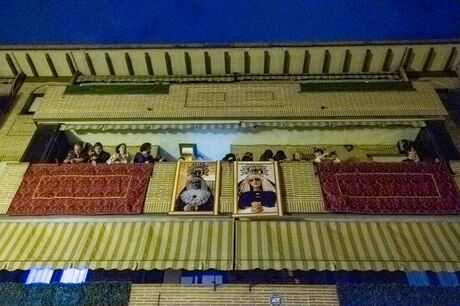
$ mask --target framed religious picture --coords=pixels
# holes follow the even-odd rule
[[[276,216],[282,216],[282,210],[278,168],[278,163],[269,161],[267,162],[240,162],[235,162],[234,176],[235,180],[234,197],[235,201],[234,206],[234,217],[253,217]]]
[[[169,214],[184,215],[218,215],[218,205],[220,181],[220,161],[214,161],[205,162],[199,161],[183,161],[179,160],[177,164],[172,200]]]

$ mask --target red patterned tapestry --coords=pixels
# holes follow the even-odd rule
[[[124,214],[138,214],[142,212],[146,191],[153,166],[146,164],[119,164],[113,165],[99,164],[95,166],[88,164],[73,165],[43,164],[32,164],[28,169],[8,211],[9,215],[101,215]]]
[[[423,163],[322,163],[317,165],[317,172],[320,179],[326,210],[333,212],[383,214],[447,214],[460,212],[460,200],[456,185],[446,168],[442,165]]]

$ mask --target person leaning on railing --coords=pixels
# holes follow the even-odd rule
[[[413,162],[417,163],[421,161],[418,154],[416,150],[412,145],[407,152],[406,155],[407,156],[406,159],[403,160],[403,162]]]
[[[112,164],[129,163],[132,161],[132,157],[131,157],[130,153],[127,152],[127,147],[125,143],[120,143],[122,144],[117,145],[115,149],[115,152],[107,161],[108,164]]]
[[[100,142],[96,142],[93,147],[92,154],[90,154],[89,158],[89,162],[95,165],[99,163],[106,163],[110,157],[110,154],[102,149],[104,148]]]
[[[85,151],[84,153],[83,143],[82,142],[79,142],[75,143],[72,150],[68,153],[66,158],[64,159],[63,163],[68,164],[75,164],[86,163],[88,160],[88,155]]]
[[[313,159],[313,163],[316,164],[326,161],[330,161],[338,163],[338,162],[342,162],[341,161],[337,155],[336,152],[325,152],[321,149],[317,148],[314,150],[314,154],[315,158]]]

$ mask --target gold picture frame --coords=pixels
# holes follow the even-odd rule
[[[278,162],[266,161],[239,161],[234,163],[234,217],[248,217],[252,218],[276,216],[282,216],[283,214],[281,198]]]
[[[220,170],[221,166],[219,161],[186,161],[178,160],[176,168],[174,186],[169,214],[174,215],[217,215],[219,211],[220,183]]]

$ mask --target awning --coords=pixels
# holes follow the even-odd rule
[[[422,127],[427,126],[423,120],[400,120],[396,119],[392,120],[351,120],[289,120],[279,121],[267,120],[220,122],[202,122],[198,121],[194,122],[184,122],[176,121],[152,123],[98,123],[78,122],[66,123],[61,126],[61,130],[152,130],[164,130],[168,129],[179,130],[202,130],[225,129],[241,129],[261,127],[284,128],[307,127],[327,127],[350,126],[364,126],[377,127],[400,126]]]
[[[418,270],[445,271],[452,272],[460,270],[460,222],[387,222],[370,220],[366,222],[318,221],[241,221],[236,223],[235,268],[239,270],[261,269],[318,270],[372,270],[376,271],[385,270],[400,270],[405,271]]]
[[[208,221],[174,221],[170,219],[158,221],[134,221],[88,222],[78,221],[72,222],[42,221],[33,221],[29,220],[11,222],[5,221],[0,222],[0,269],[13,270],[20,269],[24,270],[33,267],[45,267],[56,269],[86,267],[92,269],[165,269],[169,268],[178,269],[201,270],[210,269],[227,270],[232,269],[233,259],[233,222],[224,220]]]
[[[0,269],[12,270],[39,267],[57,269],[86,267],[92,269],[175,269],[204,270],[209,269],[232,270],[234,261],[236,270],[262,269],[341,270],[400,270],[404,271],[423,270],[454,272],[460,270],[460,223],[451,221],[437,222],[391,222],[370,220],[365,222],[335,221],[236,221],[235,246],[233,238],[233,220],[184,220],[164,219],[133,221],[108,220],[97,222],[71,220],[67,221],[41,220],[5,220],[0,223]],[[232,253],[235,247],[235,259]]]

